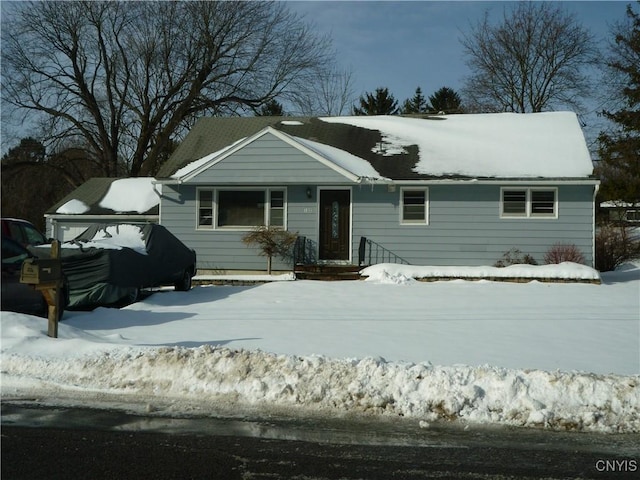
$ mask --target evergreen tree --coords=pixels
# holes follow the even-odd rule
[[[360,107],[354,106],[353,111],[353,115],[395,115],[399,113],[397,101],[389,92],[387,88],[376,88],[375,94],[367,93],[359,98]]]
[[[262,105],[260,109],[256,112],[256,116],[283,116],[285,115],[283,107],[280,103],[275,100],[272,100]]]
[[[623,79],[620,107],[615,111],[602,111],[603,115],[615,123],[616,127],[614,131],[601,133],[599,137],[599,152],[600,160],[596,170],[602,181],[601,194],[604,200],[622,201],[630,204],[640,203],[640,14],[636,13],[628,5],[627,14],[629,22],[625,25],[618,25],[614,43],[611,49],[612,55],[605,65],[615,77]]]
[[[36,163],[44,161],[46,152],[43,143],[31,137],[22,138],[18,146],[9,149],[9,150],[2,158],[2,165],[15,164],[19,162],[27,162]]]
[[[442,87],[429,97],[429,100],[431,104],[431,109],[436,112],[455,113],[462,113],[461,102],[462,104],[459,94],[452,89],[447,87]]]
[[[416,114],[425,113],[430,110],[425,97],[423,96],[421,88],[417,86],[414,96],[411,98],[404,101],[401,111],[404,114]]]

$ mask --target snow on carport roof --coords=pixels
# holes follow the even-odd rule
[[[330,123],[341,123],[381,132],[382,140],[373,151],[384,156],[391,156],[403,153],[407,147],[414,145],[418,147],[419,160],[413,168],[416,173],[433,176],[500,177],[504,178],[541,177],[549,178],[566,177],[589,177],[592,173],[593,167],[588,149],[576,115],[571,112],[547,112],[531,114],[519,114],[513,113],[446,115],[423,118],[383,116],[324,117],[322,121]]]

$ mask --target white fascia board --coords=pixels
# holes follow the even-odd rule
[[[244,147],[245,146],[265,134],[267,129],[271,127],[267,127],[254,135],[239,142],[234,146],[229,146],[217,156],[212,159],[186,175],[178,179],[178,183],[187,183],[193,178],[215,165]]]
[[[357,183],[360,181],[360,177],[338,165],[314,151],[310,149],[298,142],[291,136],[285,133],[272,128],[273,127],[267,127],[263,133],[270,133],[277,137],[286,143],[302,152],[347,178],[351,181]]]
[[[414,180],[395,180],[389,183],[400,185],[468,185],[523,184],[535,186],[538,185],[600,185],[600,180],[596,179],[576,178],[551,178],[547,179],[533,178],[529,179],[525,178],[506,178],[484,179],[434,179],[422,180],[418,179]]]
[[[187,183],[204,171],[214,166],[256,140],[267,134],[271,134],[337,172],[344,176],[349,180],[357,183],[360,179],[358,176],[348,171],[297,142],[292,137],[269,126],[238,143],[203,165],[181,178],[168,180],[166,183]],[[163,180],[158,183],[165,183]]]
[[[68,219],[87,221],[88,220],[113,220],[124,221],[128,220],[149,221],[159,220],[159,215],[155,214],[151,215],[138,215],[120,214],[98,215],[72,214],[59,214],[55,213],[53,214],[44,214],[44,217],[57,220]]]

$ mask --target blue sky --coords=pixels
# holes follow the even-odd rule
[[[320,32],[331,34],[340,65],[353,69],[356,96],[386,86],[400,103],[413,95],[417,86],[421,88],[426,97],[444,86],[460,90],[468,73],[460,40],[469,27],[483,18],[485,11],[489,11],[490,19],[500,19],[505,8],[512,6],[514,2],[486,1],[400,1],[388,2],[366,1],[288,1],[291,10],[305,16],[306,20],[314,23]],[[566,1],[554,3],[576,14],[580,22],[592,32],[602,46],[611,39],[610,28],[613,23],[624,20],[626,7],[632,1]]]

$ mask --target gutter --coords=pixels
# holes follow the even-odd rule
[[[170,185],[181,184],[184,182],[180,179],[176,179],[168,178],[170,179],[162,180],[155,180],[151,181],[152,185],[160,185],[165,184]]]
[[[70,214],[45,213],[44,217],[54,220],[65,219],[77,219],[82,221],[91,220],[121,220],[124,218],[140,220],[153,220],[159,218],[159,214],[123,214],[101,215]]]
[[[596,262],[596,198],[599,191],[600,185],[599,181],[594,187],[592,207],[593,212],[592,213],[592,268],[595,268]]]
[[[580,178],[532,178],[521,177],[517,178],[501,178],[483,179],[471,178],[449,179],[407,180],[398,180],[391,182],[398,185],[413,185],[417,184],[432,185],[449,185],[458,184],[481,185],[493,185],[498,184],[502,185],[511,184],[544,185],[554,184],[552,183],[567,185],[599,185],[600,181],[596,179]]]

